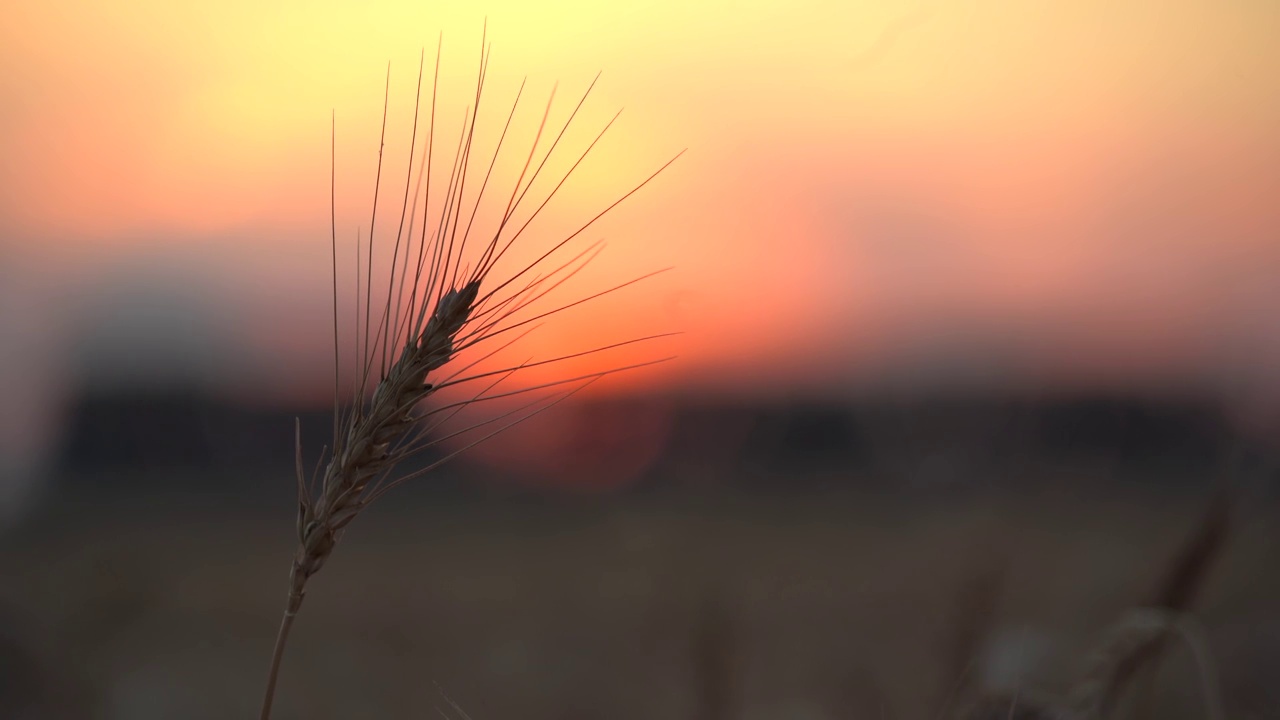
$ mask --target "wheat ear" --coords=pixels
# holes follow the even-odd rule
[[[1170,560],[1164,576],[1144,605],[1134,609],[1112,627],[1092,657],[1089,670],[1070,691],[1068,701],[1080,714],[1095,717],[1110,717],[1127,688],[1142,669],[1152,667],[1163,652],[1170,639],[1176,636],[1185,640],[1201,667],[1201,678],[1205,685],[1205,699],[1211,715],[1215,714],[1218,702],[1211,664],[1206,661],[1207,654],[1189,614],[1194,601],[1204,587],[1210,570],[1222,554],[1232,528],[1232,510],[1234,503],[1234,486],[1223,477],[1217,484],[1198,525]]]
[[[600,254],[599,242],[570,256],[569,245],[593,223],[666,169],[683,151],[576,230],[556,240],[531,263],[500,278],[492,275],[493,269],[593,149],[618,116],[609,121],[521,225],[513,219],[595,85],[593,81],[536,164],[555,93],[551,93],[536,136],[493,235],[475,247],[469,243],[479,208],[525,87],[521,84],[473,201],[465,196],[474,182],[475,131],[491,49],[483,40],[473,105],[467,109],[442,200],[431,192],[440,50],[438,46],[427,143],[417,167],[417,182],[411,194],[425,56],[420,61],[409,166],[384,303],[379,292],[380,318],[373,315],[374,239],[382,174],[381,149],[366,247],[357,246],[355,334],[356,353],[355,386],[344,410],[339,363],[336,211],[331,210],[334,279],[335,395],[333,446],[323,471],[308,481],[302,466],[301,430],[295,429],[298,499],[297,546],[289,574],[286,604],[272,656],[260,718],[269,719],[285,645],[306,593],[307,582],[327,563],[347,526],[367,507],[394,486],[420,476],[475,445],[551,407],[602,376],[671,359],[663,358],[512,390],[497,387],[518,372],[665,336],[648,336],[544,360],[528,360],[502,369],[468,374],[479,360],[453,371],[443,372],[461,353],[506,335],[510,340],[482,356],[485,360],[527,334],[536,322],[656,274],[651,273],[540,312],[528,312]],[[533,400],[508,412],[443,435],[434,432],[471,404],[533,393]],[[461,448],[415,472],[394,475],[397,466],[403,461],[446,440],[466,436]],[[423,403],[443,388],[463,386],[472,382],[482,387],[462,400],[422,410]],[[439,219],[428,224],[435,196]],[[382,133],[385,146],[387,103],[384,99]],[[331,172],[331,209],[337,191]]]
[[[1181,638],[1190,649],[1198,667],[1208,720],[1221,720],[1223,715],[1219,684],[1206,642],[1190,614],[1190,607],[1202,589],[1214,562],[1221,556],[1231,530],[1236,488],[1224,477],[1219,480],[1196,528],[1171,558],[1164,574],[1149,598],[1108,628],[1091,655],[1087,671],[1060,697],[1043,695],[1003,694],[981,696],[957,716],[965,720],[994,720],[1002,717],[1029,720],[1099,720],[1113,716],[1121,696],[1142,669],[1152,667],[1171,638]]]

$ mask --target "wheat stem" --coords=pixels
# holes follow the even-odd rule
[[[302,602],[305,578],[300,578],[296,572],[291,572],[289,595],[274,645],[260,716],[260,720],[269,720],[271,713],[278,677],[286,644],[295,618]]]
[[[295,426],[298,497],[296,550],[290,571],[287,601],[272,654],[260,718],[269,720],[286,644],[309,578],[326,564],[346,528],[361,511],[393,487],[420,476],[494,436],[551,408],[604,376],[671,359],[636,363],[503,392],[495,388],[518,371],[563,362],[671,335],[657,334],[539,360],[529,359],[501,370],[466,373],[531,331],[539,321],[657,274],[652,272],[524,319],[516,317],[573,277],[600,252],[596,242],[551,271],[549,258],[670,165],[673,159],[532,262],[500,279],[489,275],[503,255],[560,190],[616,119],[610,120],[521,226],[508,237],[503,232],[590,93],[590,86],[530,176],[551,101],[494,235],[468,257],[471,230],[525,86],[519,89],[483,178],[471,168],[478,117],[491,51],[483,38],[473,107],[467,108],[438,218],[431,221],[431,176],[440,57],[438,46],[427,141],[417,179],[428,186],[422,201],[416,262],[411,260],[418,187],[412,189],[425,53],[420,62],[402,210],[390,259],[386,299],[379,316],[372,309],[377,218],[389,109],[390,69],[388,65],[373,201],[367,240],[356,230],[352,394],[345,409],[340,395],[337,283],[335,129],[331,118],[331,253],[333,262],[335,399],[333,444],[307,482],[302,469],[300,428]],[[436,437],[439,426],[473,404],[541,391],[550,395]],[[399,463],[443,442],[487,428],[494,428],[415,472],[394,474]],[[419,407],[439,390],[467,383],[487,385],[472,397],[424,411]],[[446,369],[460,354],[501,334],[497,350],[459,360],[462,369]],[[479,188],[473,208],[464,196],[476,184]],[[413,279],[405,298],[412,263]]]

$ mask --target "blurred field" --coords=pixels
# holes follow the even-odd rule
[[[977,685],[1055,688],[1074,675],[1097,633],[1145,594],[1197,517],[1199,498],[1141,495],[1082,498],[1064,495],[920,501],[858,495],[649,497],[568,502],[392,503],[361,519],[312,589],[286,658],[278,706],[280,718],[435,718],[446,693],[477,720],[604,718],[931,718],[946,700],[959,625],[975,623],[974,588],[996,588],[972,670]],[[292,517],[205,509],[137,505],[63,510],[2,541],[0,716],[31,718],[221,718],[254,716],[283,597],[291,546]],[[1277,508],[1252,506],[1212,576],[1200,607],[1220,672],[1231,718],[1280,718],[1280,611]],[[1161,718],[1205,718],[1189,656],[1181,647],[1164,663],[1158,695]]]

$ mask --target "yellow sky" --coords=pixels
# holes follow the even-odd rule
[[[1236,360],[1204,351],[1227,333],[1231,353],[1248,354],[1250,338],[1280,331],[1254,315],[1267,305],[1265,266],[1278,260],[1280,68],[1280,4],[1254,0],[1026,2],[1022,0],[619,2],[96,2],[18,3],[0,27],[0,174],[0,254],[23,257],[51,282],[89,282],[101,266],[185,258],[194,273],[222,274],[230,305],[255,307],[241,338],[262,353],[326,344],[327,308],[280,297],[327,289],[329,112],[337,116],[340,227],[350,239],[368,211],[386,62],[392,63],[392,137],[405,137],[418,52],[445,35],[442,106],[456,119],[467,102],[486,16],[494,51],[489,85],[499,105],[528,73],[534,114],[554,81],[561,81],[562,103],[605,72],[584,120],[588,128],[627,108],[610,141],[551,215],[547,233],[570,227],[684,147],[690,154],[590,235],[612,241],[596,270],[599,284],[670,264],[677,272],[548,333],[548,344],[604,338],[619,327],[686,330],[675,375],[754,385],[780,368],[814,370],[800,380],[853,374],[853,358],[879,369],[903,346],[923,355],[965,353],[976,343],[1046,369],[1102,373],[1146,356],[1152,373]],[[1082,352],[1076,365],[1062,358],[1064,343]]]

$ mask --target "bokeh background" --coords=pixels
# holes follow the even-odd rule
[[[282,717],[423,716],[442,700],[434,681],[474,716],[928,717],[946,693],[949,631],[970,584],[1002,578],[972,652],[973,676],[990,687],[1062,682],[1090,634],[1140,597],[1198,516],[1214,482],[1232,481],[1251,502],[1204,607],[1236,717],[1280,717],[1280,703],[1262,679],[1280,666],[1274,561],[1274,466],[1280,429],[1280,81],[1280,5],[1259,0],[749,2],[167,3],[74,1],[9,7],[0,31],[0,563],[3,586],[0,710],[32,717],[222,717],[251,714],[291,551],[293,417],[301,417],[308,460],[327,442],[332,385],[329,171],[333,122],[341,291],[351,294],[355,243],[372,201],[384,89],[389,95],[386,178],[403,183],[418,61],[441,45],[441,133],[453,133],[472,97],[483,32],[493,48],[479,137],[493,139],[521,79],[528,79],[516,135],[528,142],[554,86],[553,123],[602,72],[567,142],[578,149],[621,107],[625,112],[525,239],[525,256],[571,232],[685,147],[675,165],[584,233],[609,245],[571,290],[586,295],[656,269],[674,269],[559,317],[522,342],[519,352],[542,358],[661,331],[682,335],[526,375],[526,384],[674,355],[674,361],[607,378],[532,422],[467,454],[360,522],[309,600],[282,682]],[[1170,660],[1168,704],[1196,716],[1188,659]]]

